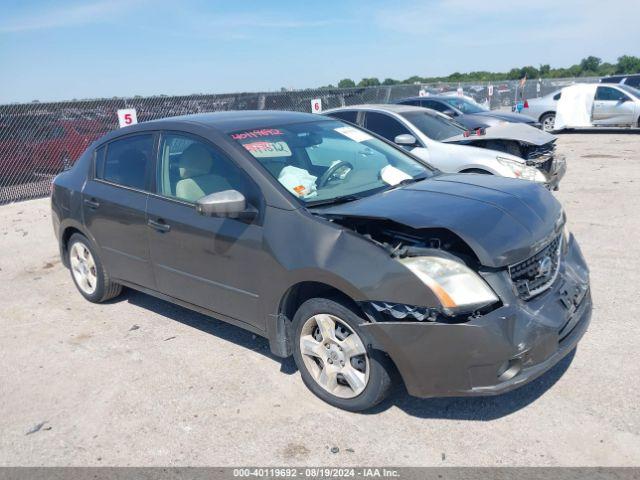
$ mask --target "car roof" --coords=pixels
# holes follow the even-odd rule
[[[230,111],[206,113],[194,114],[172,117],[145,122],[140,125],[151,126],[158,128],[164,128],[165,124],[180,122],[188,124],[196,124],[215,129],[224,133],[236,131],[265,128],[288,124],[301,123],[320,120],[317,115],[309,113],[283,111],[265,110],[245,110],[243,111]]]
[[[353,105],[327,110],[323,113],[331,113],[335,111],[356,110],[368,110],[372,111],[377,110],[385,111],[399,114],[413,111],[424,112],[431,112],[431,111],[422,107],[399,104],[361,104],[357,105]]]

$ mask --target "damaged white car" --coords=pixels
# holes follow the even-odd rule
[[[544,185],[551,190],[556,190],[566,171],[566,163],[563,157],[555,153],[555,136],[526,125],[503,124],[488,128],[471,131],[441,113],[425,108],[403,105],[358,105],[328,110],[325,114],[363,127],[405,148],[444,172],[490,174],[533,181]]]
[[[530,99],[525,103],[522,113],[539,120],[545,131],[558,131],[568,128],[619,127],[640,127],[640,90],[624,84],[575,84],[536,99]]]

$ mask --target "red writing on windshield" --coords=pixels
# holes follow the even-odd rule
[[[273,144],[269,142],[265,142],[263,141],[261,142],[254,142],[246,144],[243,145],[245,149],[246,149],[250,152],[260,151],[265,150],[273,150]]]
[[[257,138],[261,137],[279,135],[283,135],[282,131],[278,129],[258,129],[251,131],[245,132],[232,134],[231,137],[235,140],[241,140],[249,138]]]

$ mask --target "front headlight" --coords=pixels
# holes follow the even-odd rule
[[[514,177],[527,180],[541,183],[545,183],[547,180],[543,173],[537,169],[526,165],[525,163],[498,156],[495,159],[502,165],[510,169]]]
[[[452,314],[470,312],[497,302],[498,298],[485,281],[481,278],[476,273],[460,262],[447,258],[431,256],[422,256],[418,257],[407,257],[398,260],[403,264],[427,286],[433,291],[440,301],[445,313]]]

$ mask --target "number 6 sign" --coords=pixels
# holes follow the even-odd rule
[[[312,113],[318,114],[322,113],[322,104],[321,99],[315,99],[311,100],[311,109]]]
[[[130,125],[137,124],[137,115],[135,109],[131,108],[132,109],[117,109],[117,114],[120,128]]]

